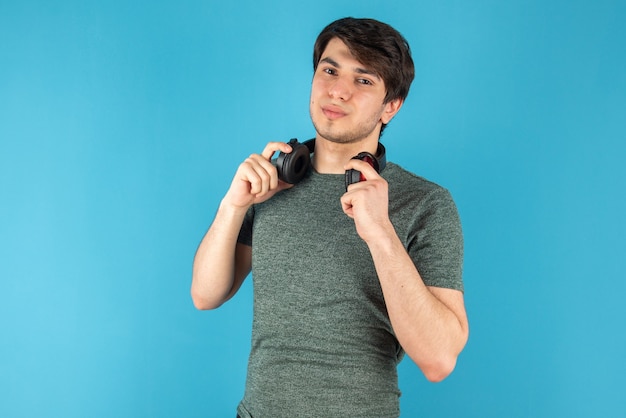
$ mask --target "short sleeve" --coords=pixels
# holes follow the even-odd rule
[[[254,204],[247,211],[239,233],[237,242],[245,245],[252,246],[252,230],[254,218]]]
[[[437,186],[425,196],[419,203],[413,223],[413,234],[407,250],[426,286],[449,288],[464,291],[462,276],[463,254],[463,237],[460,219],[457,208],[448,190]]]

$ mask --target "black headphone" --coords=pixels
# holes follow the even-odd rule
[[[293,138],[288,143],[292,148],[292,153],[285,153],[281,152],[275,162],[278,173],[279,179],[290,184],[296,184],[304,177],[310,167],[311,161],[310,154],[314,153],[315,143],[315,139],[308,140],[303,143],[299,143],[297,139]],[[367,162],[379,173],[385,168],[386,164],[385,147],[379,142],[376,155],[366,152],[362,152],[352,158],[359,159]],[[345,181],[346,191],[350,184],[356,183],[365,179],[359,171],[351,169],[345,171]]]

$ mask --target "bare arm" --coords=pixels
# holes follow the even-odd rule
[[[376,267],[391,322],[399,342],[407,353],[420,368],[430,381],[441,381],[453,371],[456,361],[468,338],[468,324],[462,292],[456,290],[430,287],[425,286],[415,266],[394,231],[390,229],[386,239],[380,237],[374,244],[368,244]]]
[[[221,203],[211,226],[198,247],[193,264],[191,292],[193,303],[199,309],[214,309],[220,306],[237,292],[251,268],[251,247],[236,242],[246,212],[251,205],[268,199],[278,192],[290,186],[278,180],[276,168],[269,162],[275,151],[291,152],[291,147],[284,143],[272,142],[267,145],[262,154],[253,154],[240,165],[226,194]]]
[[[229,208],[222,202],[213,223],[201,242],[194,259],[191,292],[194,305],[199,309],[213,309],[220,306],[235,294],[250,271],[251,259],[251,248],[237,242],[237,238],[245,213],[245,208],[243,211]]]
[[[363,172],[368,180],[350,186],[349,190],[342,198],[342,205],[345,213],[354,219],[357,232],[368,245],[377,271],[391,323],[397,337],[404,350],[420,368],[430,381],[441,381],[451,373],[456,364],[456,360],[466,343],[469,329],[462,292],[455,290],[431,287],[425,285],[413,262],[397,235],[388,215],[388,200],[387,183],[367,164],[360,161],[353,160],[346,166]]]

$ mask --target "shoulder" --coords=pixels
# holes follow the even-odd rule
[[[407,199],[424,204],[446,204],[444,205],[454,204],[451,194],[446,188],[436,183],[405,169],[399,165],[389,162],[383,172],[383,177],[387,180],[389,187],[390,198],[403,200]]]
[[[414,261],[422,278],[427,286],[463,290],[462,272],[463,250],[463,234],[458,210],[449,191],[445,188],[433,182],[408,171],[395,164],[388,164],[383,172],[389,186],[389,204],[392,221],[409,254]]]

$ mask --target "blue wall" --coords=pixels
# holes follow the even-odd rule
[[[405,106],[384,135],[389,159],[451,189],[459,207],[466,235],[466,300],[471,322],[471,338],[452,377],[440,384],[428,383],[408,358],[400,365],[403,417],[614,417],[626,415],[625,199],[626,85],[626,5],[618,1],[388,1],[336,2],[249,1],[41,2],[0,1],[0,417],[230,417],[243,392],[251,318],[251,287],[247,282],[237,297],[216,312],[195,311],[189,295],[192,257],[239,162],[269,141],[313,135],[308,115],[312,43],[324,24],[345,15],[374,17],[396,26],[412,43],[418,75]]]

